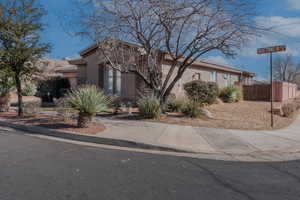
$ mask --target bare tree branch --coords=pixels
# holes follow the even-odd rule
[[[300,64],[296,64],[293,62],[293,58],[292,55],[285,55],[283,56],[279,56],[275,58],[273,63],[274,69],[274,76],[275,80],[283,81],[288,82],[295,83],[299,82],[300,78]]]
[[[96,41],[102,40],[105,38],[113,38],[117,41],[126,41],[134,44],[129,49],[118,42],[110,46],[109,50],[104,46],[99,45],[99,51],[102,56],[110,66],[123,72],[127,72],[129,67],[135,66],[135,71],[164,103],[177,81],[181,78],[185,71],[199,58],[211,51],[217,51],[222,53],[226,56],[235,56],[237,51],[251,37],[258,34],[264,27],[257,27],[252,19],[255,14],[255,10],[252,4],[245,0],[94,0],[89,2],[89,12],[80,17],[82,29],[81,33],[92,35]],[[171,66],[163,80],[162,73],[162,65],[161,61],[164,56],[171,58]],[[132,57],[135,59],[128,59]]]

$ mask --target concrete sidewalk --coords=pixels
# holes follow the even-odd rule
[[[101,121],[107,128],[104,132],[98,133],[98,137],[126,140],[141,143],[178,149],[197,153],[212,154],[216,154],[243,155],[259,153],[268,153],[272,152],[277,154],[296,153],[300,153],[300,116],[299,116],[292,125],[285,129],[272,131],[251,131],[233,130],[209,128],[199,127],[185,126],[170,124],[156,123],[139,121],[106,119],[97,117],[97,120]]]
[[[70,140],[91,143],[107,145],[112,145],[117,147],[134,148],[149,150],[155,150],[169,152],[186,153],[182,156],[188,156],[212,159],[248,161],[278,161],[300,159],[300,114],[291,126],[281,130],[267,131],[252,131],[234,130],[187,126],[131,120],[119,120],[97,117],[95,120],[100,122],[106,126],[106,130],[95,135],[90,135],[59,131],[35,126],[28,126],[7,122],[0,121],[0,126],[8,127],[21,130],[28,133],[32,133]],[[56,115],[56,112],[47,112],[43,114]]]

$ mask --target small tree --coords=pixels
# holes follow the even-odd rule
[[[50,48],[49,44],[42,43],[40,40],[40,33],[43,29],[43,25],[41,22],[41,18],[45,15],[45,11],[41,6],[37,5],[36,0],[4,0],[0,2],[0,68],[8,68],[12,71],[17,90],[18,98],[18,115],[23,116],[22,99],[22,93],[21,80],[23,79],[30,78],[37,70],[35,63],[44,53],[48,52]]]

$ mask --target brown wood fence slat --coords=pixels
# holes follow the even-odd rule
[[[243,88],[243,94],[244,100],[251,101],[270,101],[270,84],[261,84],[257,85],[244,85]],[[274,101],[279,102],[283,102],[296,97],[297,95],[297,85],[295,84],[284,82],[279,82],[275,81],[273,85],[273,97]]]
[[[268,84],[264,85],[244,85],[243,88],[244,100],[251,101],[266,101],[270,100],[270,85],[266,85]]]

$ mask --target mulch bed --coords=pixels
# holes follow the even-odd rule
[[[3,113],[0,113],[0,120],[14,123],[26,125],[37,126],[51,129],[63,131],[67,131],[84,134],[96,134],[104,130],[105,130],[105,126],[99,123],[91,123],[89,127],[87,128],[77,128],[77,120],[69,119],[64,119],[57,117],[48,115],[40,114],[33,116],[18,117],[15,112],[7,112]]]

